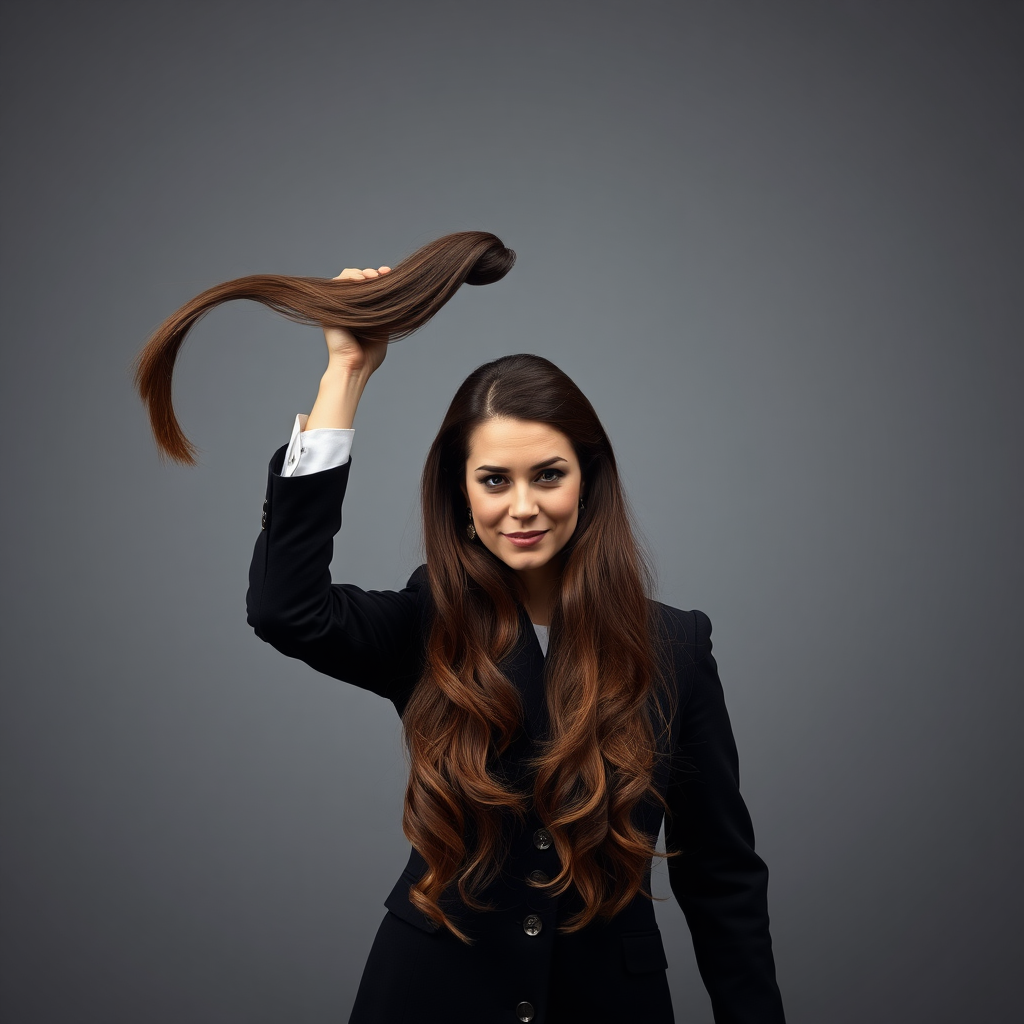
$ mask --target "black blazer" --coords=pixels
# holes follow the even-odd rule
[[[426,868],[416,850],[385,902],[388,912],[373,943],[350,1021],[397,1022],[422,1018],[477,1024],[506,1021],[670,1024],[673,1020],[666,976],[667,961],[651,901],[640,895],[610,922],[594,924],[573,935],[558,935],[555,928],[579,906],[571,892],[559,898],[544,897],[528,879],[556,874],[559,864],[543,822],[534,815],[522,826],[509,817],[506,832],[509,854],[501,876],[484,895],[494,910],[471,912],[450,892],[443,903],[476,942],[467,946],[421,914],[408,900],[408,889]],[[767,909],[767,868],[755,852],[751,821],[739,791],[737,754],[711,645],[709,617],[657,604],[666,627],[677,694],[677,711],[672,723],[673,759],[656,774],[656,783],[669,802],[666,846],[683,852],[667,861],[671,888],[687,919],[701,976],[711,997],[717,1024],[779,1024],[785,1020],[774,969]],[[271,459],[261,532],[254,548],[247,598],[248,621],[260,638],[319,671],[388,698],[401,715],[419,677],[432,610],[425,565],[418,568],[401,591],[367,591],[350,584],[332,584],[329,567],[352,462],[316,474],[287,478],[280,476],[284,446]],[[522,760],[545,729],[544,658],[527,613],[521,608],[520,644],[500,668],[522,693],[525,715],[523,732],[507,753],[503,766],[512,778],[522,777]],[[664,812],[646,803],[635,811],[640,829],[657,836]]]

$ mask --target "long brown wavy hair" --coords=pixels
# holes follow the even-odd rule
[[[490,232],[467,231],[450,234],[430,242],[399,262],[389,274],[360,282],[278,275],[253,275],[231,280],[206,290],[175,311],[156,330],[134,362],[134,383],[148,409],[152,429],[161,455],[191,466],[196,462],[197,449],[182,431],[172,405],[172,377],[177,356],[191,328],[211,309],[229,300],[248,299],[262,304],[292,320],[303,324],[346,328],[358,337],[400,340],[426,324],[463,284],[482,285],[500,280],[513,266],[516,254]]]
[[[405,834],[427,863],[427,872],[410,889],[410,900],[426,915],[468,941],[438,901],[453,883],[467,906],[486,910],[479,895],[501,870],[503,812],[522,817],[531,803],[551,833],[562,869],[544,888],[559,895],[574,886],[584,905],[560,930],[571,932],[621,911],[643,888],[657,839],[637,828],[631,813],[645,798],[664,804],[651,779],[669,724],[657,696],[670,697],[656,606],[649,600],[653,582],[649,561],[636,540],[610,440],[587,398],[566,374],[544,357],[518,353],[476,368],[458,389],[426,458],[421,488],[427,567],[435,613],[426,647],[425,671],[402,716],[410,766],[403,821]],[[495,759],[509,748],[524,720],[518,692],[498,666],[514,648],[519,634],[519,602],[524,596],[514,570],[465,534],[465,500],[462,489],[473,428],[493,416],[545,423],[569,437],[580,464],[587,502],[573,535],[560,552],[560,584],[551,621],[544,680],[550,732],[531,761],[532,792],[519,791],[504,782]]]

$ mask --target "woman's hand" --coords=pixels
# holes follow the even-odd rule
[[[387,353],[388,341],[387,336],[377,339],[372,339],[365,337],[358,338],[351,332],[342,328],[324,328],[324,334],[329,354],[329,363],[331,367],[353,373],[363,374],[367,377],[375,371],[383,361]],[[363,281],[376,278],[391,271],[391,267],[383,266],[375,270],[369,267],[363,270],[345,268],[334,280],[353,281]]]

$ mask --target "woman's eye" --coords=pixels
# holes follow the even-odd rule
[[[556,482],[565,475],[563,471],[556,469],[546,469],[539,474],[537,479],[543,483],[552,483]],[[481,479],[481,482],[486,488],[493,489],[501,485],[506,482],[505,478],[501,475],[496,474]]]

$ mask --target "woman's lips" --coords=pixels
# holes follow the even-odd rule
[[[549,531],[534,532],[514,534],[504,534],[502,535],[517,547],[527,547],[532,546],[538,542]]]

